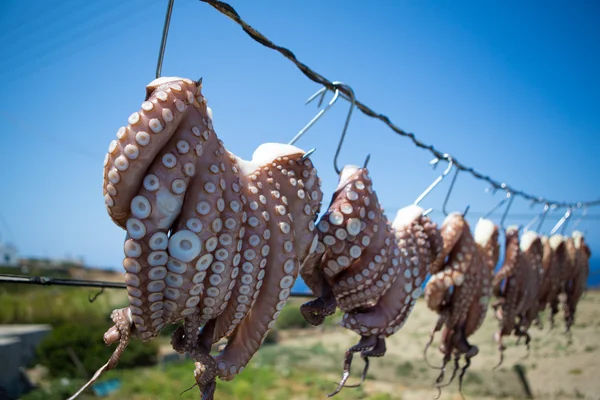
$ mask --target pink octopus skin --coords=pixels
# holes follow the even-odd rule
[[[551,327],[554,327],[554,320],[559,311],[560,299],[560,295],[564,288],[563,280],[564,272],[564,268],[566,260],[566,250],[563,236],[559,234],[556,234],[547,239],[550,246],[552,255],[552,263],[550,275],[552,279],[552,285],[548,297],[548,301],[550,305],[550,319]]]
[[[518,263],[519,257],[519,234],[517,226],[511,226],[506,229],[505,234],[506,238],[504,263],[500,269],[495,275],[493,281],[493,290],[494,294],[498,299],[492,306],[495,311],[496,318],[500,321],[500,329],[495,333],[494,338],[498,345],[501,356],[500,365],[502,362],[503,351],[505,348],[502,342],[502,337],[512,334],[515,324],[516,312],[519,290],[519,283],[522,278],[522,273]]]
[[[196,379],[204,387],[205,399],[211,399],[214,388],[214,379],[217,375],[222,380],[230,380],[243,370],[253,355],[257,351],[276,321],[287,301],[291,290],[299,271],[299,267],[316,247],[315,233],[311,234],[306,233],[314,230],[314,216],[319,212],[321,196],[320,189],[311,180],[316,179],[316,172],[309,161],[302,159],[303,153],[298,153],[274,160],[272,166],[256,173],[247,186],[251,193],[264,195],[263,219],[267,222],[263,232],[271,232],[266,237],[268,252],[260,252],[265,259],[263,272],[264,285],[254,295],[255,301],[247,315],[233,330],[225,347],[214,359],[216,370],[201,367]],[[299,195],[298,179],[289,177],[276,181],[273,176],[278,169],[287,169],[294,172],[294,176],[305,176],[304,171],[308,172],[309,185],[312,189],[309,197],[304,193]],[[294,208],[303,214],[293,216],[287,206],[297,202],[303,202],[302,206],[295,205]],[[219,336],[208,330],[208,339],[211,343]],[[251,228],[249,234],[253,234],[258,225],[251,222],[248,218]],[[204,329],[199,341],[204,342]],[[296,232],[302,233],[296,237]],[[305,186],[301,183],[300,188]]]
[[[195,163],[199,155],[190,149],[190,143],[194,137],[189,125],[199,126],[208,135],[212,127],[205,102],[200,92],[201,87],[189,80],[164,78],[150,83],[147,88],[147,97],[140,110],[129,117],[127,127],[121,128],[117,134],[118,141],[111,142],[105,168],[104,192],[109,214],[118,225],[127,228],[127,236],[124,246],[125,258],[123,263],[135,334],[146,342],[157,335],[165,324],[165,298],[172,291],[166,286],[176,275],[167,270],[169,258],[166,250],[170,240],[167,233],[181,210],[186,189],[195,172]]]
[[[320,180],[310,160],[298,160],[286,156],[266,168],[257,170],[245,178],[248,203],[248,218],[252,218],[256,225],[249,227],[248,240],[244,242],[242,250],[243,257],[242,276],[234,288],[233,296],[223,316],[218,319],[213,339],[214,344],[224,337],[230,336],[234,329],[253,307],[262,286],[269,254],[271,249],[271,232],[278,232],[264,216],[275,214],[268,212],[268,190],[272,174],[281,174],[285,176],[276,183],[271,193],[277,213],[282,206],[288,208],[287,213],[293,217],[293,240],[284,241],[282,248],[285,253],[295,251],[299,262],[304,262],[316,248],[316,236],[314,218],[320,210],[322,195],[320,188]],[[280,312],[286,302],[279,302],[276,307]],[[258,189],[257,193],[251,192],[249,184]],[[249,306],[247,298],[251,301]]]
[[[492,294],[492,282],[494,271],[499,259],[500,245],[498,241],[499,235],[498,227],[489,220],[485,219],[480,219],[477,224],[475,229],[474,236],[477,249],[482,258],[481,279],[481,283],[477,288],[475,297],[467,314],[467,319],[465,327],[465,336],[469,337],[480,328],[486,316]]]
[[[399,210],[389,232],[390,241],[395,246],[394,255],[398,254],[396,258],[389,259],[385,268],[395,267],[393,260],[397,261],[398,271],[389,289],[380,296],[376,304],[371,307],[357,307],[344,314],[341,326],[354,331],[361,336],[360,341],[346,352],[343,377],[337,388],[330,396],[337,394],[344,386],[349,375],[353,353],[360,352],[366,364],[363,371],[361,384],[365,379],[369,364],[368,357],[382,357],[386,351],[385,339],[400,330],[408,318],[416,302],[422,291],[421,286],[429,267],[439,255],[442,250],[442,240],[436,225],[423,215],[424,210],[418,206],[412,205]]]
[[[374,306],[382,295],[390,288],[398,273],[400,252],[394,241],[394,235],[382,211],[366,169],[353,166],[345,166],[340,174],[340,180],[327,212],[322,216],[317,226],[319,236],[316,251],[309,259],[301,272],[303,280],[318,298],[302,306],[301,310],[306,320],[315,326],[323,322],[324,317],[333,313],[337,305],[344,311],[350,311],[357,308]]]
[[[542,258],[543,256],[543,246],[540,238],[535,232],[529,231],[522,235],[520,245],[520,252],[519,261],[523,274],[520,283],[520,287],[519,294],[520,300],[517,306],[517,316],[519,320],[516,326],[516,332],[517,336],[525,336],[527,345],[529,344],[530,338],[527,332],[533,321],[537,318],[539,311],[539,290],[543,276]]]
[[[566,329],[568,332],[574,323],[577,305],[584,292],[589,274],[589,259],[591,256],[591,252],[585,241],[583,234],[579,231],[572,232],[572,237],[567,239],[567,247],[566,245],[567,256],[569,260],[567,264],[568,272],[567,278],[565,284],[565,288],[566,298],[564,306]]]
[[[113,312],[114,325],[105,334],[106,343],[120,342],[112,357],[73,398],[94,382],[106,370],[115,367],[132,334],[147,342],[155,337],[166,324],[185,321],[173,334],[173,347],[182,353],[187,351],[200,367],[195,373],[201,388],[210,385],[218,365],[203,345],[215,336],[230,334],[238,323],[246,326],[230,348],[245,344],[248,330],[265,330],[263,338],[273,324],[259,325],[265,311],[274,320],[283,306],[297,275],[299,266],[316,247],[315,219],[321,204],[320,180],[310,160],[303,151],[294,146],[274,144],[261,145],[255,152],[259,160],[245,161],[226,151],[213,129],[211,111],[201,93],[201,84],[184,78],[160,78],[147,85],[147,95],[141,110],[128,117],[129,125],[118,130],[117,140],[111,143],[104,165],[104,193],[108,212],[115,223],[127,230],[124,266],[130,306]],[[268,227],[284,232],[269,240],[269,229],[263,230],[261,239],[254,231],[260,219],[268,221],[271,214],[275,220],[282,219],[277,226]],[[261,184],[253,185],[259,173],[251,174],[254,170],[263,171],[273,199],[263,201]],[[273,288],[264,288],[259,295],[263,277],[278,288],[278,296],[273,297]],[[284,274],[276,283],[278,260]],[[255,300],[259,303],[252,314],[247,315]],[[266,270],[262,270],[271,259],[276,263]],[[219,317],[227,310],[227,315],[218,326]],[[246,363],[258,347],[247,353]],[[228,309],[234,288],[236,297]],[[290,235],[290,240],[279,243],[285,235]],[[254,266],[245,262],[260,259]],[[274,213],[270,214],[266,208],[274,206]],[[240,301],[248,290],[248,300]],[[250,278],[253,286],[244,285]],[[204,337],[198,335],[202,325]]]
[[[559,272],[558,259],[552,247],[551,242],[547,236],[541,236],[542,246],[543,246],[542,265],[543,271],[541,284],[540,286],[538,299],[540,312],[544,311],[548,305],[550,305],[551,313],[550,322],[551,320],[551,328],[554,325],[553,316],[558,310],[558,299],[560,279]],[[543,327],[538,315],[538,319],[536,322],[540,329]]]
[[[356,309],[345,314],[341,325],[363,336],[375,336],[382,339],[391,335],[399,330],[406,321],[422,291],[421,285],[425,278],[428,268],[438,256],[441,251],[441,242],[436,224],[430,221],[428,217],[422,215],[424,210],[417,206],[408,206],[399,210],[393,225],[394,241],[400,255],[398,259],[400,270],[390,288],[380,298],[376,305],[367,309]]]
[[[438,270],[431,277],[425,288],[425,299],[429,308],[439,314],[438,320],[431,332],[430,339],[426,346],[425,352],[430,345],[436,332],[443,327],[440,349],[444,356],[440,375],[435,383],[441,383],[444,376],[444,369],[454,353],[455,357],[455,368],[450,383],[457,372],[459,356],[464,355],[467,362],[460,375],[459,385],[462,389],[462,379],[470,363],[470,359],[478,353],[478,348],[468,343],[467,338],[477,329],[484,319],[488,305],[491,274],[489,264],[494,262],[494,253],[497,249],[497,230],[490,220],[480,220],[476,230],[478,242],[474,238],[464,217],[459,213],[451,213],[445,219],[440,230],[444,240],[443,251],[433,267]]]
[[[346,166],[342,172],[341,179],[347,174],[348,178],[341,182],[328,211],[321,219],[318,224],[319,235],[326,250],[321,263],[323,270],[336,298],[338,306],[344,311],[349,311],[359,307],[369,307],[375,305],[380,297],[389,289],[395,278],[398,271],[398,261],[399,251],[392,242],[393,234],[381,209],[367,170]]]

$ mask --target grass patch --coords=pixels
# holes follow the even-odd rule
[[[221,400],[296,399],[315,399],[322,398],[335,389],[335,381],[340,378],[331,372],[325,373],[319,369],[322,365],[311,367],[304,362],[301,368],[298,364],[301,360],[307,360],[306,350],[274,345],[261,348],[242,373],[237,375],[233,381],[225,382],[217,380],[217,397]],[[180,396],[181,392],[195,384],[193,373],[194,367],[192,360],[177,364],[172,364],[162,368],[158,366],[137,368],[133,370],[119,369],[109,371],[100,381],[116,378],[120,379],[122,384],[120,390],[104,398],[108,400],[125,399],[133,400],[160,399],[198,399],[198,389],[194,388]],[[54,400],[63,399],[74,393],[82,382],[76,382],[67,386],[61,385],[61,380],[58,378],[51,381],[46,391],[37,390],[22,398],[26,400],[39,400],[43,399]],[[361,399],[368,398],[363,388],[358,388],[344,391],[344,399]],[[388,394],[374,393],[369,398],[382,400],[391,399]],[[80,398],[91,398],[91,390]]]
[[[482,385],[484,382],[483,377],[482,379],[481,375],[476,372],[467,372],[465,376],[463,384],[464,386],[469,385]]]
[[[275,325],[276,329],[282,330],[289,329],[294,329],[307,328],[311,326],[304,318],[299,310],[299,306],[297,302],[288,302],[282,310],[277,320]]]
[[[569,370],[569,374],[574,375],[580,375],[584,372],[580,369],[578,368],[574,369]]]
[[[396,370],[395,369],[396,376],[400,376],[399,377],[412,375],[414,371],[414,365],[409,361],[404,362],[404,363],[397,365]]]

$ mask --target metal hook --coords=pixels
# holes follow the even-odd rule
[[[456,170],[455,175],[454,175],[447,193],[445,199],[443,203],[442,210],[446,217],[447,215],[448,217],[449,213],[446,209],[447,203],[450,195],[453,189],[455,182],[460,171],[460,169],[456,168]],[[470,205],[468,205],[463,213],[463,218],[465,217],[470,207]]]
[[[548,203],[545,203],[543,210],[537,215],[524,227],[523,232],[527,232],[535,223],[535,222],[539,220],[539,222],[537,228],[537,232],[541,234],[541,228],[546,216],[548,211],[549,211],[550,207]]]
[[[335,153],[333,162],[335,170],[339,175],[341,171],[337,164],[337,160],[344,140],[356,101],[355,96],[353,89],[349,86],[341,82],[332,82],[337,87],[344,87],[350,94],[350,99],[351,105],[347,116],[339,143]],[[370,153],[366,159],[364,165],[365,169],[370,157]]]
[[[506,194],[505,198],[504,198],[491,210],[482,217],[487,219],[487,218],[505,203],[508,201],[509,202],[501,219],[499,224],[502,229],[505,230],[504,223],[510,208],[514,199],[511,192],[507,190]]]
[[[313,126],[315,122],[323,116],[334,104],[338,99],[339,95],[339,91],[336,87],[333,97],[326,107],[320,110],[311,120],[307,125],[300,130],[288,144],[292,145],[298,140]],[[323,87],[311,96],[308,99],[304,104],[307,105],[320,95],[319,106],[321,105],[325,95],[327,87]]]
[[[563,216],[552,229],[548,235],[552,235],[556,233],[561,226],[563,226],[563,228],[560,234],[564,234],[564,230],[566,226],[565,223],[570,217],[572,212],[571,208],[569,207]]]
[[[156,75],[156,79],[160,78],[162,69],[162,64],[163,62],[167,39],[170,23],[171,16],[174,2],[174,0],[169,0],[163,31],[161,45],[159,51],[159,55],[157,64]]]
[[[98,297],[99,296],[104,292],[105,288],[103,286],[100,291],[93,296],[88,296],[88,299],[90,303],[93,303]]]
[[[588,210],[587,206],[586,206],[578,219],[574,224],[572,228],[572,232],[573,230],[574,232],[581,222],[587,215]]]
[[[426,190],[417,198],[413,204],[416,205],[426,197],[431,191],[436,186],[444,179],[446,175],[448,175],[454,165],[452,157],[448,154],[444,154],[442,158],[448,161],[448,166],[444,172],[434,180]],[[428,163],[435,166],[440,162],[440,158],[435,158]]]

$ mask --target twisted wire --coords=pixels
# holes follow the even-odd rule
[[[352,89],[346,85],[337,85],[312,69],[298,59],[292,51],[274,43],[261,33],[246,23],[232,6],[224,2],[216,0],[199,0],[210,5],[218,11],[236,22],[255,41],[266,47],[277,51],[293,63],[309,79],[323,86],[332,91],[338,90],[348,98],[352,97]],[[546,204],[555,208],[576,208],[596,206],[600,205],[600,199],[588,201],[568,202],[550,200],[540,196],[536,196],[514,188],[506,184],[496,180],[462,163],[452,156],[455,168],[470,174],[476,179],[484,181],[491,185],[494,189],[502,189],[514,196],[518,196],[533,203]],[[448,155],[436,149],[433,145],[429,145],[419,140],[414,133],[405,131],[393,123],[388,116],[375,111],[357,99],[354,104],[363,114],[381,121],[399,135],[410,139],[415,146],[428,151],[438,159],[445,159]]]
[[[83,287],[118,289],[127,289],[126,283],[78,279],[48,277],[42,276],[19,275],[11,274],[0,274],[0,283],[23,284],[47,286],[60,286]],[[310,291],[304,292],[291,292],[290,297],[309,297],[312,295]]]

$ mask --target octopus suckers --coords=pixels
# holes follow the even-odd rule
[[[198,256],[201,250],[201,241],[195,233],[189,230],[180,230],[171,236],[168,246],[169,254],[180,261],[185,262],[191,261]]]

